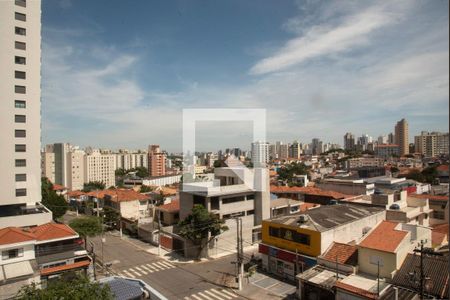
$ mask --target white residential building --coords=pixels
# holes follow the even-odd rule
[[[269,161],[269,143],[260,141],[255,141],[257,142],[252,143],[251,147],[252,151],[251,160],[254,166],[257,167],[265,167]]]
[[[41,92],[40,87],[41,33],[41,0],[31,1],[17,0],[19,1],[0,1],[0,43],[1,47],[0,56],[0,102],[2,106],[0,110],[0,127],[2,131],[0,138],[0,153],[2,157],[0,161],[0,188],[2,195],[0,202],[0,224],[6,223],[10,226],[38,225],[51,220],[51,213],[43,207],[38,204],[41,200],[40,127],[40,102]]]
[[[85,178],[84,177],[85,182],[98,181],[103,182],[107,188],[111,186],[115,186],[115,156],[112,154],[102,154],[97,150],[93,150],[92,152],[84,156],[85,170],[84,174]]]

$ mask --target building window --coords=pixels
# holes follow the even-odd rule
[[[269,234],[270,236],[282,239],[287,240],[306,245],[310,245],[311,241],[310,242],[310,237],[309,235],[297,232],[297,231],[282,227],[280,228],[269,226]]]
[[[26,145],[24,144],[16,144],[15,147],[15,152],[26,152]]]
[[[15,20],[24,21],[26,21],[26,15],[21,13],[15,12]]]
[[[19,248],[21,249],[11,249],[4,251],[2,251],[2,260],[12,259],[15,258],[19,257],[23,257],[23,248]]]
[[[26,88],[25,86],[21,86],[15,85],[15,93],[21,94],[25,94],[26,92]]]
[[[16,197],[20,197],[28,195],[27,194],[27,190],[24,188],[19,188],[21,189],[16,189]]]
[[[15,115],[15,123],[25,123],[26,121],[26,116],[24,115]]]
[[[15,56],[15,64],[19,64],[24,65],[26,64],[26,58],[24,57],[19,56]]]
[[[25,42],[21,42],[15,41],[15,49],[24,50],[26,50],[26,44]]]
[[[22,182],[26,181],[26,174],[16,174],[15,176],[16,182]]]
[[[15,166],[18,167],[26,167],[26,160],[24,159],[16,159],[15,162]]]
[[[17,35],[21,35],[25,36],[26,34],[26,29],[24,28],[19,27],[15,27],[15,32]]]
[[[254,215],[254,210],[248,210],[246,213],[247,216],[252,215]]]
[[[26,79],[26,72],[22,71],[15,71],[15,78],[18,79]]]
[[[445,212],[443,211],[436,211],[436,210],[432,212],[432,217],[436,219],[445,220]]]
[[[17,130],[16,128],[15,133],[15,137],[18,138],[25,138],[26,136],[26,130]]]
[[[26,102],[22,100],[15,100],[15,108],[26,108]]]
[[[26,0],[15,0],[15,3],[17,6],[26,7]]]

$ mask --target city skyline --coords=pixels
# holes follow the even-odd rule
[[[374,137],[394,131],[395,122],[404,117],[410,123],[410,140],[422,131],[448,131],[448,2],[417,2],[413,1],[376,3],[341,2],[287,2],[280,6],[268,1],[256,5],[241,2],[206,4],[201,2],[179,3],[173,2],[137,4],[133,7],[119,2],[106,6],[99,2],[65,1],[43,2],[42,115],[42,144],[69,141],[82,146],[145,148],[148,144],[157,143],[170,152],[181,152],[181,116],[183,108],[216,108],[214,107],[267,108],[267,141],[309,141],[318,136],[324,141],[342,144],[342,137],[347,131],[358,135],[366,133]],[[237,124],[209,123],[198,129],[199,147],[225,148],[232,143],[241,148],[248,147],[252,142],[250,125],[244,122]]]

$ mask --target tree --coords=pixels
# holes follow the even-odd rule
[[[120,168],[116,170],[115,171],[115,176],[124,176],[126,174],[126,170],[124,168]]]
[[[140,177],[141,178],[145,178],[149,176],[149,173],[147,168],[145,167],[138,167],[134,170],[136,171],[136,176]]]
[[[84,217],[76,218],[72,220],[69,222],[69,226],[73,229],[84,239],[85,247],[86,249],[87,245],[87,237],[92,237],[97,235],[101,233],[102,231],[102,225],[100,219],[97,217],[89,216],[91,217]]]
[[[96,190],[101,190],[105,189],[105,185],[103,182],[97,181],[91,181],[87,183],[84,183],[82,192],[90,192]]]
[[[142,193],[147,193],[153,191],[154,189],[153,187],[145,185],[141,185],[140,190],[139,192]]]
[[[114,299],[113,295],[108,285],[97,283],[99,282],[92,282],[85,276],[77,275],[70,278],[64,278],[54,281],[49,281],[46,288],[42,289],[35,283],[22,287],[15,299],[26,300],[35,300],[58,299],[65,299],[92,300],[96,299],[105,300]]]
[[[106,206],[103,209],[103,223],[107,225],[109,227],[113,227],[117,225],[119,221],[120,217],[120,213],[116,210],[110,207]]]
[[[199,255],[204,247],[209,244],[209,242],[224,231],[228,230],[228,227],[224,225],[225,221],[222,219],[220,219],[215,215],[211,213],[202,205],[196,204],[193,208],[191,214],[183,220],[179,222],[179,234],[185,238],[191,241],[195,245],[199,246]]]
[[[52,216],[54,220],[56,220],[61,217],[65,214],[68,208],[68,204],[62,195],[58,195],[53,189],[53,184],[45,177],[41,177],[41,182],[42,204],[50,210],[52,211]]]
[[[284,180],[288,182],[288,183],[292,183],[292,178],[293,180],[294,175],[307,175],[308,171],[308,169],[304,163],[296,162],[294,162],[290,164],[287,164],[283,167],[278,170],[278,177],[280,180]]]

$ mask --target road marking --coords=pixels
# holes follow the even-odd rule
[[[141,272],[145,275],[149,274],[144,270],[137,266],[133,267],[135,268]]]
[[[225,289],[222,289],[219,291],[223,292],[223,293],[228,295],[232,297],[233,298],[235,298],[239,296]]]
[[[167,267],[163,265],[161,267],[158,262],[156,262],[152,264],[155,265],[153,266],[160,268],[162,270],[168,269],[167,268]]]
[[[191,295],[191,297],[193,297],[198,300],[204,300],[204,298],[201,298],[195,294]],[[204,296],[207,298],[205,299],[208,299],[213,300],[209,298],[210,297]]]
[[[141,267],[148,271],[148,272],[152,273],[155,271],[153,270],[152,270],[148,267],[145,265],[141,265]]]
[[[211,300],[215,300],[211,298],[201,292],[199,292],[196,294],[206,299]],[[195,298],[195,295],[191,295],[194,296]]]
[[[142,276],[141,275],[139,272],[134,270],[133,268],[129,268],[128,270],[132,272],[138,276]]]
[[[151,269],[156,272],[160,270],[159,269],[154,267],[152,264],[146,264],[146,266],[150,269]]]
[[[210,289],[210,292],[220,295],[221,297],[225,297],[227,299],[231,299],[234,297],[232,296],[237,297],[236,295],[231,296],[225,293],[224,292],[223,294],[224,290]]]
[[[123,273],[127,275],[127,277],[135,278],[135,276],[126,270],[123,270]]]
[[[170,268],[175,268],[175,266],[167,262],[159,261],[160,263]]]
[[[204,292],[209,295],[219,300],[223,300],[224,299],[216,295],[209,290],[205,290]]]

